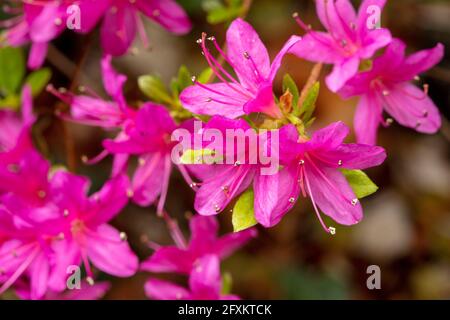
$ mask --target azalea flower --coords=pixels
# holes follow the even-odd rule
[[[68,1],[31,1],[23,4],[23,11],[21,15],[2,22],[4,27],[11,27],[6,33],[7,43],[12,46],[18,47],[30,42],[32,43],[30,53],[28,59],[28,67],[32,69],[37,69],[42,65],[46,56],[48,48],[48,43],[59,36],[66,29],[66,12],[68,5]],[[10,8],[17,8],[14,5]]]
[[[184,107],[195,114],[210,115],[221,115],[230,118],[234,118],[254,112],[262,112],[274,118],[279,118],[283,115],[274,101],[272,88],[274,79],[284,56],[294,45],[300,41],[299,37],[294,36],[290,38],[271,63],[266,48],[251,25],[241,19],[237,19],[231,23],[226,35],[227,53],[222,50],[214,37],[207,38],[206,34],[202,34],[202,38],[198,42],[208,63],[220,82],[212,84],[202,84],[193,79],[195,84],[185,89],[180,96],[180,100]],[[207,40],[211,41],[219,53],[235,72],[238,80],[233,77],[214,57],[206,46]]]
[[[157,247],[155,253],[148,259],[141,264],[141,269],[152,272],[173,272],[185,274],[190,274],[194,268],[199,259],[207,255],[214,255],[222,259],[228,256],[251,239],[256,236],[256,229],[249,229],[241,232],[229,234],[221,237],[217,237],[218,229],[219,226],[215,217],[197,216],[192,217],[190,224],[191,237],[188,245],[181,233],[178,229],[173,230],[173,236],[177,246],[167,246]]]
[[[315,132],[310,140],[300,137],[296,128],[292,125],[287,125],[280,129],[280,158],[283,168],[275,175],[256,176],[254,185],[255,199],[254,204],[256,220],[267,228],[276,225],[293,206],[301,194],[305,197],[309,197],[320,222],[326,231],[333,233],[334,229],[326,226],[320,215],[319,209],[339,223],[345,225],[352,225],[357,223],[363,218],[362,208],[358,200],[344,176],[339,169],[364,169],[376,166],[382,163],[386,157],[385,150],[380,147],[357,144],[347,144],[342,142],[350,131],[342,122],[338,122]]]
[[[316,10],[321,23],[328,32],[321,32],[313,30],[301,20],[298,14],[293,15],[300,26],[306,33],[301,41],[300,41],[289,51],[299,57],[310,61],[330,64],[334,65],[333,71],[326,79],[327,85],[331,91],[336,92],[351,78],[357,73],[361,60],[370,59],[378,49],[383,48],[391,42],[391,33],[385,28],[374,29],[367,25],[371,14],[370,7],[375,6],[382,10],[387,0],[364,0],[357,14],[349,0],[316,0]]]
[[[106,282],[97,282],[96,284],[90,285],[86,283],[80,283],[81,288],[79,289],[67,290],[63,292],[48,291],[42,298],[42,300],[97,300],[102,298],[110,288],[110,283]],[[15,287],[15,292],[21,300],[28,300],[32,299],[28,288],[26,283],[21,283]]]
[[[133,1],[113,0],[70,0],[66,1],[51,0],[47,1],[32,1],[24,3],[22,14],[2,22],[2,26],[10,28],[6,33],[7,43],[12,46],[21,46],[27,43],[32,42],[31,50],[28,61],[28,66],[33,69],[39,68],[44,61],[48,48],[48,43],[59,36],[66,29],[69,16],[67,10],[72,5],[79,5],[80,28],[73,31],[83,33],[90,32],[102,18],[101,37],[101,43],[105,53],[117,56],[125,54],[134,40],[137,30],[140,34],[145,46],[149,46],[145,33],[144,26],[139,13],[143,14],[171,32],[177,34],[187,33],[192,27],[189,19],[181,7],[174,0],[137,0]],[[12,14],[16,14],[17,8],[13,5],[9,7]]]
[[[222,282],[220,272],[220,262],[218,257],[214,255],[205,255],[197,260],[194,267],[191,272],[189,278],[189,289],[184,288],[171,282],[155,279],[149,279],[145,285],[145,291],[148,297],[159,300],[238,300],[239,296],[227,294],[225,295],[221,294],[222,286]]]
[[[441,125],[441,120],[438,109],[428,95],[428,86],[425,84],[423,92],[410,82],[418,78],[419,74],[428,70],[438,63],[443,58],[444,48],[442,44],[428,50],[423,50],[409,56],[405,56],[405,45],[401,40],[395,39],[387,49],[383,55],[374,60],[371,70],[360,73],[350,80],[340,92],[341,96],[347,98],[355,96],[360,96],[359,102],[354,121],[354,125],[359,143],[375,144],[378,128],[380,124],[387,126],[390,123],[382,118],[383,109],[402,125],[414,129],[419,132],[432,134],[438,131]]]
[[[59,217],[55,223],[60,223],[63,227],[63,234],[65,241],[59,245],[53,247],[60,259],[76,261],[81,258],[88,275],[88,281],[92,283],[93,275],[89,261],[93,263],[97,268],[109,274],[121,277],[129,277],[137,271],[138,265],[138,259],[131,250],[126,240],[126,235],[118,231],[107,223],[113,219],[123,208],[128,202],[129,181],[125,175],[120,175],[106,182],[100,191],[88,197],[86,194],[89,189],[89,180],[83,177],[74,175],[61,170],[53,174],[52,181],[52,193],[53,201],[59,209]],[[66,268],[52,271],[57,280],[62,278],[62,274],[66,274]]]
[[[64,90],[56,90],[53,86],[47,89],[71,106],[70,116],[60,115],[65,119],[83,124],[102,127],[106,129],[119,129],[120,131],[114,140],[105,139],[103,145],[105,149],[97,156],[92,159],[82,158],[86,163],[91,164],[97,163],[110,154],[114,155],[114,160],[112,174],[114,176],[122,173],[126,170],[130,156],[138,156],[138,167],[133,174],[132,185],[129,193],[134,202],[142,206],[152,205],[158,198],[157,213],[161,216],[163,212],[172,168],[171,157],[171,151],[174,144],[170,138],[173,131],[179,127],[185,127],[187,123],[177,125],[164,106],[148,102],[143,104],[138,110],[132,108],[126,103],[122,90],[126,80],[125,76],[116,72],[111,65],[111,56],[105,56],[101,61],[103,81],[104,86],[112,101],[106,101],[102,99],[88,88],[83,88],[91,95],[75,95]],[[191,184],[192,182],[186,170],[182,165],[177,165],[180,171],[185,179]]]

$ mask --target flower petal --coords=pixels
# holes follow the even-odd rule
[[[341,172],[333,168],[320,167],[307,161],[305,164],[305,170],[311,189],[310,197],[313,198],[316,203],[321,210],[337,222],[344,225],[352,225],[357,223],[361,220],[363,215],[361,206],[358,200],[353,206],[352,200],[357,199],[355,195],[347,181]]]
[[[182,91],[180,98],[182,105],[188,110],[195,114],[206,115],[218,115],[225,116],[229,118],[236,118],[244,114],[244,104],[248,101],[248,97],[236,91],[238,87],[237,85],[230,83],[216,83],[214,84],[208,84],[200,86],[196,85],[191,86]]]
[[[272,227],[280,222],[282,218],[294,205],[300,193],[300,184],[298,183],[299,173],[299,166],[297,165],[285,167],[276,174],[272,175],[256,175],[254,183],[254,191],[255,195],[254,206],[256,220],[266,228]]]
[[[197,263],[194,267],[190,275],[189,282],[190,288],[192,292],[196,299],[206,300],[213,299],[218,299],[220,293],[222,282],[221,283],[220,265],[219,258],[214,255],[207,255],[197,260]]]
[[[243,85],[249,89],[255,89],[261,81],[267,80],[269,78],[270,70],[270,59],[266,48],[259,37],[259,36],[250,24],[239,18],[232,22],[227,31],[226,39],[227,43],[228,55],[234,69]],[[245,59],[244,55],[250,57]]]
[[[173,272],[178,273],[187,274],[191,271],[195,256],[194,258],[189,251],[183,250],[177,247],[173,246],[165,246],[167,247],[162,247],[155,251],[155,253],[141,264],[141,270],[144,270],[157,273],[169,272]]]
[[[119,56],[125,54],[134,40],[136,32],[136,20],[134,9],[133,9],[126,4],[118,6],[117,10],[109,11],[105,14],[101,28],[101,43],[105,53],[115,56]]]
[[[361,96],[357,107],[354,119],[354,127],[357,138],[357,142],[363,144],[371,145],[375,145],[377,140],[377,133],[380,122],[382,115],[382,106],[381,101],[377,95],[370,93],[369,94]]]
[[[87,235],[87,254],[89,258],[97,268],[109,274],[120,277],[128,277],[134,275],[138,269],[139,262],[137,257],[131,250],[127,242],[122,240],[118,231],[109,225],[104,224],[94,231],[95,235]]]
[[[328,87],[332,92],[336,92],[344,86],[347,81],[353,77],[357,73],[360,61],[358,57],[353,56],[342,61],[335,64],[332,73],[326,77],[326,82]]]
[[[184,34],[190,31],[192,27],[191,23],[187,15],[181,6],[177,4],[174,0],[154,0],[150,1],[142,0],[137,0],[136,6],[147,16],[158,23],[166,29],[176,34]]]
[[[144,287],[146,295],[150,298],[158,300],[189,300],[191,295],[190,295],[189,291],[184,288],[167,281],[160,280],[154,279],[150,279],[145,283],[145,287]]]

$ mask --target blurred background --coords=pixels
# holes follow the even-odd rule
[[[396,125],[380,130],[379,144],[388,150],[388,160],[381,166],[367,173],[381,187],[378,192],[362,201],[366,217],[360,224],[349,228],[335,225],[338,233],[332,238],[321,229],[309,200],[303,200],[273,229],[258,228],[260,236],[223,263],[222,271],[231,272],[233,279],[233,292],[246,299],[450,299],[450,128],[448,120],[450,108],[450,58],[447,50],[445,58],[440,65],[424,75],[423,81],[430,85],[430,95],[443,114],[443,127],[439,133],[432,136],[422,135]],[[211,25],[207,20],[207,13],[219,0],[184,0],[179,2],[184,6],[193,20],[194,28],[190,34],[180,37],[172,35],[149,21],[145,21],[151,44],[151,50],[143,50],[138,40],[130,55],[113,60],[117,69],[128,76],[126,95],[131,104],[146,100],[137,86],[137,77],[146,74],[159,74],[167,85],[183,63],[195,74],[208,67],[195,41],[203,30],[223,42],[226,25],[222,23]],[[101,151],[101,142],[106,134],[102,130],[79,125],[64,123],[54,115],[55,108],[61,107],[60,102],[44,91],[35,102],[40,118],[34,129],[37,143],[44,154],[55,164],[69,165],[79,174],[88,175],[93,181],[93,189],[97,189],[109,176],[111,165],[111,158],[91,167],[84,165],[80,159],[83,154],[91,157]],[[413,0],[389,1],[381,19],[382,25],[390,28],[393,34],[406,42],[411,52],[435,46],[438,41],[450,48],[450,1]],[[87,85],[105,97],[101,82],[99,36],[97,31],[88,37],[68,32],[53,42],[46,64],[53,70],[52,82],[55,86],[73,87]],[[291,17],[293,12],[299,12],[303,19],[317,28],[321,27],[315,15],[313,0],[253,0],[247,18],[257,30],[273,57],[290,35],[303,33]],[[144,236],[157,243],[165,245],[172,243],[163,220],[157,218],[154,209],[130,205],[112,223],[127,233],[131,245],[143,260],[153,252],[141,240]],[[323,84],[318,102],[315,129],[341,119],[351,127],[356,100],[344,101],[327,90]],[[194,193],[176,171],[172,177],[167,204],[167,211],[177,220],[187,236],[188,217],[192,214]],[[139,273],[131,279],[101,278],[112,281],[112,288],[107,295],[106,299],[145,299],[143,284],[150,274]],[[282,75],[287,72],[293,76],[299,87],[303,86],[313,65],[294,57],[286,57],[275,87],[281,90]],[[366,285],[367,269],[371,264],[381,267],[381,290],[369,290]],[[227,210],[220,214],[221,232],[231,232],[231,214]],[[330,70],[326,68],[322,72],[321,81]]]

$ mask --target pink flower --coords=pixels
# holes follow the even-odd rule
[[[86,283],[81,283],[81,288],[79,289],[67,290],[63,292],[48,291],[42,298],[42,300],[97,300],[102,298],[110,288],[110,284],[107,282],[97,282],[96,284],[90,285]],[[15,291],[18,296],[23,300],[27,300],[31,299],[31,297],[29,289],[25,283],[23,284],[21,283],[16,286]]]
[[[149,279],[145,285],[145,291],[148,297],[159,300],[238,300],[239,297],[232,295],[225,295],[221,294],[222,287],[222,283],[220,271],[219,258],[214,255],[205,255],[197,260],[195,266],[192,270],[189,277],[189,289],[186,289],[180,286],[167,281],[153,279]]]
[[[343,97],[361,96],[359,102],[354,121],[354,125],[359,143],[375,144],[379,125],[389,125],[382,117],[383,109],[402,125],[423,133],[436,133],[442,124],[438,109],[427,94],[428,86],[424,86],[424,93],[410,82],[421,73],[433,67],[442,59],[444,52],[443,44],[439,44],[432,49],[420,51],[405,58],[405,44],[396,38],[387,49],[383,55],[374,60],[372,70],[360,73],[350,80],[340,93]]]
[[[44,2],[23,3],[23,12],[21,16],[12,18],[6,22],[6,27],[11,27],[5,35],[9,45],[14,46],[21,46],[29,42],[33,43],[32,44],[28,60],[28,67],[32,69],[37,69],[43,64],[48,48],[48,43],[60,35],[64,30],[66,26],[66,18],[67,2],[55,1],[48,1]]]
[[[110,54],[115,56],[119,56],[125,54],[135,38],[136,32],[140,33],[144,46],[148,45],[143,24],[138,13],[142,13],[169,31],[176,34],[184,34],[190,31],[191,27],[191,22],[182,8],[173,0],[138,0],[134,1],[110,0],[107,6],[104,10],[104,17],[101,29],[101,43],[105,54]]]
[[[357,73],[359,65],[362,60],[371,58],[377,50],[387,45],[391,42],[391,33],[385,28],[373,29],[369,22],[372,13],[369,9],[374,6],[378,7],[381,12],[387,0],[364,0],[357,14],[349,0],[316,0],[316,8],[318,16],[327,33],[323,32],[314,31],[301,20],[296,13],[295,17],[298,23],[306,32],[303,38],[290,52],[301,58],[311,61],[325,63],[334,65],[333,72],[327,77],[326,82],[330,90],[334,92],[338,91],[345,83]]]
[[[194,85],[185,89],[180,95],[180,99],[184,107],[195,114],[218,115],[234,118],[254,112],[263,112],[272,117],[277,118],[281,117],[281,113],[274,101],[272,89],[272,85],[283,58],[290,48],[300,41],[299,37],[292,36],[278,54],[271,64],[267,50],[254,29],[246,22],[241,19],[236,19],[230,26],[226,34],[227,46],[227,54],[222,51],[214,37],[208,38],[225,60],[234,70],[238,78],[238,81],[222,67],[206,47],[206,34],[198,41],[201,45],[205,58],[212,69],[221,82],[212,84],[202,84],[196,81]]]
[[[198,260],[206,255],[214,255],[220,258],[225,258],[238,248],[256,236],[256,229],[250,229],[240,232],[226,235],[219,238],[217,237],[218,229],[218,224],[215,217],[194,216],[190,222],[191,238],[189,244],[186,245],[184,238],[178,229],[173,234],[178,246],[169,246],[159,247],[152,256],[141,264],[141,269],[152,272],[175,272],[185,274],[190,274]]]
[[[80,28],[73,31],[84,33],[90,32],[102,18],[101,37],[101,42],[105,53],[117,56],[125,54],[134,40],[137,30],[141,35],[144,45],[148,45],[143,23],[138,13],[142,13],[168,30],[176,34],[185,34],[191,29],[191,24],[183,9],[172,0],[138,0],[134,1],[112,0],[90,0],[66,1],[51,0],[47,1],[37,1],[23,4],[23,11],[21,16],[14,17],[3,22],[3,26],[10,28],[5,35],[10,46],[21,46],[29,42],[32,44],[27,66],[33,69],[39,68],[43,64],[48,48],[48,43],[59,36],[67,27],[67,21],[70,16],[68,9],[71,5],[78,5]],[[17,6],[8,7],[13,14],[17,13]]]
[[[134,155],[139,156],[138,167],[134,172],[132,181],[133,201],[142,206],[147,206],[153,204],[159,196],[158,208],[157,210],[160,215],[163,210],[169,183],[172,165],[171,160],[171,151],[173,144],[170,137],[173,131],[178,127],[169,114],[165,107],[151,103],[146,103],[140,107],[133,120],[128,123],[123,130],[118,139],[114,140],[105,140],[103,144],[107,152],[116,155],[116,164],[120,162],[125,165],[129,156]],[[118,167],[114,170],[121,170]]]
[[[64,171],[57,171],[52,178],[52,200],[59,209],[59,217],[55,223],[64,226],[62,231],[65,241],[59,246],[54,246],[54,250],[58,253],[60,258],[72,261],[83,261],[89,278],[94,278],[89,262],[90,261],[100,270],[109,274],[121,277],[129,277],[137,271],[139,261],[127,243],[125,234],[118,231],[107,223],[113,219],[123,208],[128,202],[129,181],[125,175],[120,175],[106,182],[100,191],[88,197],[86,194],[89,189],[89,182],[86,178],[74,175]],[[60,280],[67,270],[63,268],[59,270],[53,270],[54,276]]]
[[[267,227],[277,224],[282,218],[293,206],[301,194],[305,197],[310,197],[317,215],[322,225],[327,232],[332,232],[331,228],[326,227],[320,216],[319,209],[339,223],[345,225],[352,225],[359,222],[362,218],[362,209],[359,202],[346,179],[339,169],[364,169],[379,165],[386,159],[384,148],[357,144],[346,144],[342,142],[350,131],[342,122],[337,122],[323,129],[316,131],[310,140],[302,139],[293,125],[284,126],[280,131],[280,156],[283,167],[276,175],[256,176],[254,185],[255,197],[255,215],[258,222]]]

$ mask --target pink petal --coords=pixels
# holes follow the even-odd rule
[[[311,144],[322,147],[320,149],[334,149],[342,144],[344,140],[347,136],[349,134],[350,130],[343,122],[340,121],[333,123],[326,127],[316,131],[313,135],[310,141]]]
[[[143,12],[147,16],[158,23],[166,29],[176,34],[183,34],[187,33],[191,30],[192,26],[189,18],[181,6],[177,4],[174,0],[154,0],[150,1],[142,0],[138,0],[136,4],[139,10]]]
[[[174,246],[166,246],[159,249],[148,259],[141,264],[141,269],[144,270],[157,273],[168,272],[174,272],[178,273],[187,274],[191,271],[194,258],[189,251],[186,251]]]
[[[87,236],[87,255],[94,265],[101,270],[109,274],[120,277],[128,277],[134,275],[138,269],[139,262],[137,257],[131,250],[127,242],[122,240],[118,231],[112,227],[106,224],[101,226],[95,231],[95,235],[91,235]]]
[[[55,2],[56,3],[50,3],[44,6],[43,9],[37,17],[33,21],[30,26],[30,37],[33,42],[45,43],[50,41],[57,37],[66,27],[66,11],[66,5],[61,5]],[[61,22],[60,24],[54,23],[58,18]]]
[[[333,33],[336,38],[343,39],[348,39],[349,37],[353,37],[354,31],[350,28],[351,23],[356,23],[356,14],[352,5],[349,0],[328,1],[316,0],[316,8],[317,14],[323,26],[328,30]]]
[[[282,118],[282,114],[281,111],[274,101],[274,96],[271,83],[267,83],[259,87],[256,97],[253,99],[248,101],[244,106],[244,110],[246,114],[262,112],[274,118]]]
[[[239,18],[232,22],[227,31],[226,39],[227,43],[228,55],[234,69],[243,85],[247,88],[256,88],[260,82],[268,79],[270,74],[270,59],[266,48],[256,32],[250,24]],[[245,58],[244,54],[252,58],[250,59]],[[257,72],[260,76],[256,75]],[[254,63],[251,62],[252,59]]]
[[[127,5],[121,5],[114,11],[109,11],[105,14],[101,30],[101,42],[103,49],[106,54],[110,54],[114,56],[120,56],[126,53],[134,40],[136,32],[136,22],[135,11]]]
[[[186,300],[190,299],[190,295],[189,291],[184,288],[166,281],[154,279],[149,279],[145,284],[145,292],[148,297],[153,299],[160,300]]]
[[[232,254],[235,251],[257,236],[257,231],[254,227],[250,229],[245,230],[238,232],[234,232],[223,236],[218,239],[214,244],[214,253],[221,258],[225,258]]]
[[[348,58],[339,63],[336,63],[331,74],[327,76],[326,81],[328,87],[332,92],[336,92],[344,86],[346,82],[350,79],[357,73],[360,61],[358,57],[353,56],[353,57]]]
[[[370,6],[375,6],[379,8],[381,12],[383,10],[386,3],[386,0],[364,0],[360,7],[359,6],[357,21],[357,29],[359,30],[362,36],[374,30],[370,30],[367,25],[370,17],[373,13],[373,11],[372,10],[368,10]]]
[[[195,114],[206,115],[221,115],[230,118],[236,118],[244,114],[244,104],[250,99],[243,94],[236,91],[238,87],[237,85],[231,83],[227,84],[223,83],[216,83],[214,84],[208,84],[201,87],[197,85],[191,86],[182,91],[180,98],[183,107]]]
[[[122,93],[123,87],[127,79],[125,75],[117,73],[114,69],[111,63],[112,57],[109,55],[107,55],[102,58],[101,62],[103,83],[105,89],[109,95],[117,100],[123,100],[123,95]]]
[[[342,60],[342,50],[337,46],[335,41],[330,34],[322,32],[318,32],[314,31],[314,33],[309,33],[305,34],[302,38],[289,52],[299,57],[308,60],[308,61],[319,62],[334,64]]]
[[[362,144],[343,144],[334,150],[322,152],[319,155],[320,159],[323,163],[323,165],[335,168],[356,169],[365,169],[377,166],[384,162],[386,158],[386,151],[381,147]]]
[[[81,96],[74,96],[71,105],[71,116],[74,121],[88,125],[99,126],[106,128],[112,128],[120,126],[123,122],[123,118],[122,113],[116,103],[106,101],[86,96],[79,95]]]
[[[111,5],[108,1],[85,0],[81,0],[78,5],[80,9],[80,18],[81,30],[73,30],[81,33],[87,33],[91,31],[105,14],[107,9],[112,10]]]
[[[368,59],[372,58],[376,51],[388,45],[392,40],[391,32],[387,29],[376,29],[369,31],[366,35],[362,40],[362,46],[361,50],[359,54],[360,58],[364,59]]]
[[[38,68],[41,67],[44,62],[47,52],[48,47],[48,43],[46,42],[34,42],[31,47],[31,49],[29,55],[27,64],[29,68],[33,70]]]
[[[398,81],[404,80],[405,81],[411,80],[413,77],[430,69],[439,63],[442,59],[444,55],[444,46],[439,42],[434,48],[420,51],[411,55],[407,58],[402,66],[403,77],[399,78]]]
[[[164,157],[163,157],[159,153],[155,154],[149,154],[141,156],[140,158],[143,164],[139,165],[133,176],[132,182],[133,194],[134,192],[133,201],[142,206],[148,206],[154,203],[157,197],[161,194],[163,178],[164,177],[165,167]]]
[[[352,225],[357,223],[361,220],[363,215],[361,206],[359,202],[353,205],[352,200],[357,199],[343,174],[336,169],[323,167],[315,167],[311,164],[307,162],[305,164],[305,169],[307,173],[307,177],[310,183],[312,196],[310,195],[314,200],[318,206],[325,214],[329,216],[337,222],[344,225]]]
[[[375,145],[377,140],[377,133],[380,122],[382,115],[382,105],[380,100],[376,94],[369,94],[361,96],[358,104],[354,119],[354,127],[357,138],[358,143],[370,145]]]
[[[190,221],[189,225],[191,233],[191,237],[189,245],[189,249],[193,251],[198,253],[202,253],[209,249],[213,243],[215,243],[217,239],[218,227],[219,227],[217,221],[215,217],[208,216],[204,216],[196,215]]]
[[[129,199],[127,194],[128,192],[130,183],[128,177],[124,174],[115,177],[106,182],[101,189],[101,190],[91,196],[89,200],[90,204],[90,211],[84,218],[89,226],[94,227],[110,221],[123,209],[128,202]]]
[[[385,109],[392,117],[402,125],[417,130],[418,132],[432,134],[437,132],[441,126],[441,117],[437,108],[431,99],[423,91],[411,84],[405,83],[407,84],[400,84],[394,89],[390,91],[390,94],[384,97],[386,102]]]
[[[42,298],[45,294],[47,290],[49,273],[49,264],[45,255],[41,253],[34,259],[29,268],[31,284],[31,299],[35,300]]]
[[[271,84],[273,82],[279,69],[281,65],[282,60],[286,54],[291,52],[291,51],[302,39],[301,37],[295,36],[291,36],[287,42],[284,45],[272,62],[269,76],[268,80]]]
[[[299,175],[299,168],[298,164],[297,165],[285,167],[276,174],[272,175],[256,175],[254,185],[255,198],[254,203],[255,214],[256,220],[266,228],[272,227],[279,223],[282,218],[295,204],[299,196],[300,190],[300,184],[298,183]]]
[[[254,174],[254,172],[248,165],[243,165],[236,167],[232,165],[223,165],[217,176],[208,181],[204,181],[196,194],[194,205],[195,209],[199,214],[208,216],[217,214],[227,206],[233,198],[244,191],[250,184]]]
[[[220,265],[219,258],[214,255],[206,255],[198,260],[192,271],[190,275],[189,281],[189,285],[192,292],[196,299],[217,299],[220,293],[222,282],[221,283]]]
[[[64,241],[56,241],[52,243],[52,249],[54,253],[54,257],[52,257],[53,264],[50,277],[48,283],[49,288],[54,291],[60,292],[64,291],[67,287],[67,280],[68,276],[67,269],[70,265],[79,265],[80,261],[80,253],[78,245],[75,241],[70,241],[66,240]]]

